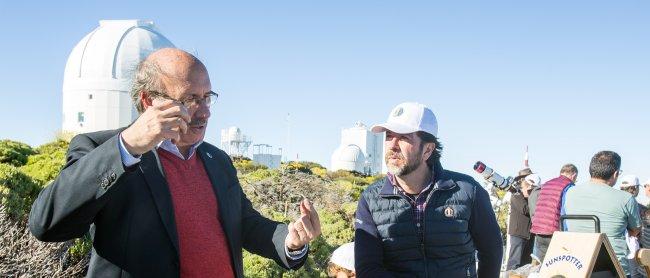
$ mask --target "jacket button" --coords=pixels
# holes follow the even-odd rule
[[[104,178],[101,182],[100,184],[103,189],[106,189],[107,188],[109,183],[108,179]]]
[[[111,172],[109,176],[109,178],[111,182],[116,180],[116,174],[113,172]]]

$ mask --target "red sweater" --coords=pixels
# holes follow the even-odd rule
[[[171,153],[162,149],[158,149],[159,156],[168,182],[173,204],[179,246],[180,268],[181,277],[234,277],[234,272],[226,238],[218,216],[219,214],[216,196],[208,175],[200,158],[195,154],[188,160],[183,160]]]

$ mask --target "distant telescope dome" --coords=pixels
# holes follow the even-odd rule
[[[331,171],[343,170],[354,171],[365,174],[374,175],[383,172],[383,148],[384,134],[376,134],[368,130],[367,126],[361,122],[356,122],[352,127],[341,129],[341,139],[340,143],[331,156]]]
[[[137,64],[155,50],[168,47],[174,47],[173,43],[160,33],[152,21],[136,20],[100,20],[97,28],[85,36],[73,49],[66,63],[63,86],[63,131],[79,133],[123,127],[131,123],[139,115],[134,107],[129,93]]]
[[[332,163],[335,164],[333,168],[336,169],[341,169],[351,171],[358,171],[364,167],[365,157],[362,150],[356,145],[348,145],[346,146],[342,146],[337,149],[332,156]]]

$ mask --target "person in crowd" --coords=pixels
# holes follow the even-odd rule
[[[643,188],[644,186],[644,193],[646,197],[650,198],[650,179],[649,179],[644,183]]]
[[[423,104],[408,102],[397,105],[390,113],[386,123],[372,126],[372,133],[387,132],[384,143],[385,159],[388,170],[387,177],[367,187],[362,194],[358,203],[355,222],[355,269],[357,277],[498,277],[503,253],[501,235],[487,191],[469,176],[443,169],[440,161],[442,146],[438,140],[438,124],[434,113]]]
[[[636,261],[636,252],[641,248],[645,248],[649,245],[641,245],[640,240],[643,236],[643,227],[640,233],[637,237],[631,236],[626,234],[626,241],[628,245],[629,252],[627,257],[632,278],[646,277],[645,271]],[[621,177],[620,190],[625,191],[629,193],[636,199],[639,193],[640,187],[640,183],[638,177],[634,175],[625,175]],[[637,204],[639,207],[640,216],[643,222],[644,215],[647,210],[648,209],[637,201]]]
[[[574,185],[577,179],[578,174],[578,170],[576,166],[572,164],[565,164],[560,170],[559,176],[546,182],[540,189],[535,207],[535,212],[532,221],[531,233],[535,234],[535,241],[533,253],[534,257],[542,263],[554,232],[559,230],[560,222],[559,224],[562,203],[567,189]]]
[[[333,253],[328,264],[327,272],[329,277],[346,278],[355,277],[354,258],[354,242],[349,242],[351,243],[346,243],[337,248]]]
[[[219,95],[213,91],[206,67],[196,57],[180,49],[166,48],[153,52],[138,65],[131,95],[140,115],[133,123],[126,127],[77,135],[71,140],[67,154],[67,162],[56,179],[41,191],[32,208],[29,219],[29,228],[35,237],[43,241],[65,241],[81,237],[89,232],[93,240],[93,245],[87,277],[243,277],[242,248],[273,260],[283,267],[297,269],[304,264],[308,250],[308,243],[320,234],[320,223],[317,212],[307,199],[300,203],[301,216],[289,225],[267,219],[255,210],[241,188],[231,159],[225,152],[203,141],[210,114],[210,107]]]
[[[531,186],[529,190],[528,203],[529,211],[531,222],[532,227],[532,220],[535,214],[535,210],[537,203],[540,191],[543,184],[541,182],[541,177],[537,174],[531,174],[526,177],[525,180],[528,181]],[[531,234],[531,238],[534,240],[535,237],[534,234]]]
[[[509,189],[511,195],[509,202],[510,211],[509,212],[509,219],[507,228],[506,259],[506,270],[511,270],[516,269],[531,262],[530,254],[532,253],[533,244],[534,240],[532,240],[530,231],[531,223],[528,202],[529,194],[532,186],[525,178],[533,173],[529,167],[518,171],[518,176],[514,178],[514,183],[517,184]]]
[[[591,179],[586,183],[571,187],[566,193],[563,209],[566,215],[594,215],[600,219],[600,231],[606,234],[619,262],[622,266],[627,276],[631,275],[629,264],[627,257],[628,249],[625,238],[626,233],[636,238],[640,231],[641,222],[639,208],[635,199],[631,194],[613,188],[621,174],[621,158],[617,153],[610,151],[602,151],[595,154],[591,160],[589,168]],[[593,221],[579,220],[565,220],[566,230],[573,232],[594,232]]]

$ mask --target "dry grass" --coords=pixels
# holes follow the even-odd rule
[[[89,254],[82,258],[75,258],[69,255],[68,248],[73,245],[72,241],[57,243],[49,243],[41,242],[31,235],[27,227],[27,219],[17,220],[10,219],[4,212],[4,208],[0,206],[0,277],[84,277],[86,273],[89,259]]]

